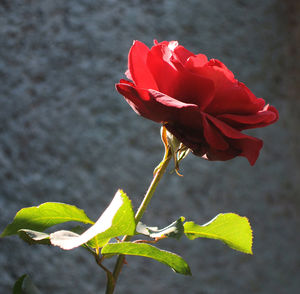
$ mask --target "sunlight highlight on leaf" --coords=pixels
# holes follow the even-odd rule
[[[123,235],[134,235],[135,231],[135,224],[134,215],[130,201],[126,194],[122,190],[118,190],[109,206],[107,208],[94,225],[80,235],[64,230],[50,234],[50,240],[52,245],[58,246],[65,250],[69,250],[78,247],[83,244],[86,243],[93,238],[97,236],[97,240],[93,240],[101,243],[97,246],[101,247],[108,242],[111,238]]]

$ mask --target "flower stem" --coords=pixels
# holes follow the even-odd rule
[[[138,209],[136,213],[135,218],[137,224],[141,219],[156,189],[156,188],[164,173],[172,156],[170,148],[167,144],[165,134],[165,128],[162,134],[162,139],[164,143],[165,147],[165,153],[163,159],[159,165],[158,165],[154,171],[154,176],[152,181],[145,195],[143,200]],[[122,268],[125,261],[125,255],[119,255],[114,268],[113,275],[113,279],[108,279],[107,283],[106,294],[113,294],[117,280]],[[131,236],[124,236],[122,242],[131,240]]]
[[[158,184],[162,177],[171,158],[171,153],[168,148],[162,161],[159,165],[157,169],[155,170],[154,177],[149,187],[141,204],[137,212],[136,211],[135,220],[137,224],[141,219],[153,195],[155,191]]]

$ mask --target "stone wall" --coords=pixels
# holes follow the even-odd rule
[[[250,256],[235,252],[219,242],[211,240],[184,241],[176,243],[163,241],[161,246],[179,253],[189,262],[194,276],[188,277],[177,275],[163,265],[146,259],[130,257],[120,277],[117,293],[202,293],[206,294],[249,293],[296,293],[300,287],[299,274],[299,210],[300,206],[299,185],[300,172],[299,133],[299,2],[270,0],[230,0],[224,1],[184,0],[73,1],[45,0],[1,0],[0,8],[0,232],[20,208],[39,204],[46,201],[66,202],[84,208],[91,217],[96,219],[119,187],[125,190],[137,206],[149,183],[153,169],[160,160],[163,150],[157,124],[138,117],[114,89],[114,84],[122,77],[126,68],[128,51],[134,39],[141,40],[150,46],[153,40],[177,40],[191,51],[205,53],[210,57],[222,60],[254,93],[279,109],[281,119],[275,125],[249,132],[263,139],[265,144],[255,167],[250,167],[246,159],[237,158],[229,162],[207,162],[191,155],[182,164],[183,179],[171,173],[164,178],[144,219],[147,224],[163,226],[182,215],[203,224],[220,212],[235,212],[249,217],[254,231],[254,255]],[[0,240],[0,293],[10,293],[14,281],[24,273],[30,274],[42,293],[100,293],[105,287],[105,275],[84,251],[64,252],[58,249],[40,246],[32,247],[13,237]]]

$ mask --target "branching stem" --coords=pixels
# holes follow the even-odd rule
[[[136,213],[135,218],[137,224],[141,219],[146,210],[147,207],[156,189],[158,184],[162,177],[172,157],[172,154],[167,142],[166,135],[166,130],[163,126],[162,133],[162,140],[165,146],[165,153],[163,159],[159,165],[155,168],[154,172],[154,176],[152,181],[145,195],[143,200],[138,209]],[[124,264],[125,259],[125,255],[119,255],[115,265],[114,270],[111,276],[107,274],[107,285],[106,294],[113,294],[118,277]],[[131,237],[129,236],[124,236],[122,242],[131,240]]]

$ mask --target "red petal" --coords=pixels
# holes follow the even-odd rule
[[[264,100],[255,96],[244,84],[237,81],[234,77],[233,73],[220,61],[213,59],[203,65],[199,62],[198,62],[196,57],[190,57],[186,64],[186,67],[202,76],[209,78],[215,83],[215,96],[211,103],[206,107],[205,112],[215,115],[226,114],[254,114],[263,108],[265,104]]]
[[[130,50],[128,58],[128,65],[129,73],[126,75],[130,77],[138,87],[144,88],[148,88],[157,90],[158,89],[155,81],[153,77],[146,64],[147,56],[149,52],[149,48],[146,45],[139,41],[135,41]]]
[[[124,83],[120,83],[115,86],[119,93],[123,95],[126,100],[136,113],[148,119],[152,120],[156,122],[163,123],[171,121],[177,121],[182,120],[180,116],[184,115],[185,111],[198,111],[198,107],[196,105],[183,103],[155,90],[149,90],[138,88],[132,85]],[[185,115],[183,118],[186,119]]]
[[[198,54],[194,56],[191,56],[188,60],[186,64],[186,67],[190,70],[195,70],[196,73],[198,71],[194,69],[196,69],[202,67],[208,62],[206,55],[202,54]]]
[[[209,160],[214,161],[224,161],[232,159],[240,155],[240,151],[236,149],[231,146],[226,150],[224,151],[222,151],[211,148],[209,146],[206,148],[206,152],[202,157]]]
[[[163,44],[152,47],[148,57],[147,64],[157,83],[159,91],[186,103],[190,103],[198,105],[203,110],[212,100],[214,93],[214,83],[209,79],[189,71],[182,67],[176,67],[172,61],[173,53],[168,46]]]
[[[251,165],[254,165],[258,157],[260,149],[262,148],[263,144],[262,140],[243,134],[225,123],[213,117],[214,116],[207,115],[207,117],[222,134],[227,137],[226,141],[235,149],[240,153],[237,155],[246,157]]]
[[[119,83],[123,84],[127,84],[132,86],[135,87],[135,84],[131,82],[124,79],[120,79],[120,82]]]
[[[271,124],[278,120],[278,112],[274,107],[267,105],[266,106],[266,107],[262,110],[252,115],[243,115],[229,114],[225,114],[217,116],[217,118],[228,124],[234,128],[240,130],[242,130],[254,128],[263,127]]]
[[[202,116],[203,120],[203,130],[204,136],[207,142],[213,149],[220,150],[227,150],[229,147],[229,145],[225,140],[222,134],[215,126],[208,121],[205,115]]]
[[[201,124],[201,117],[199,117],[200,119],[200,124],[198,128],[198,124],[199,122],[195,124],[194,128],[174,123],[169,123],[165,124],[165,126],[168,130],[170,132],[181,142],[187,147],[191,149],[194,154],[198,156],[203,156],[206,152],[207,148],[207,144],[203,136],[203,130]]]
[[[175,83],[178,79],[178,72],[176,68],[170,60],[172,53],[168,46],[160,42],[158,45],[152,47],[148,55],[147,60],[147,65],[150,71],[156,82],[159,91],[168,95],[174,97],[173,87]]]
[[[210,59],[206,65],[208,66],[215,67],[215,69],[219,68],[223,70],[223,74],[230,80],[234,81],[235,80],[234,75],[222,62],[216,59]]]
[[[194,56],[195,56],[194,54],[182,46],[181,45],[177,46],[174,50],[174,52],[179,61],[184,65],[189,57]]]
[[[178,77],[178,81],[173,85],[174,97],[184,102],[188,103],[192,103],[198,105],[201,110],[205,109],[207,105],[211,102],[214,96],[215,91],[214,84],[211,80],[205,77],[198,75],[186,70],[184,70],[179,72]]]

